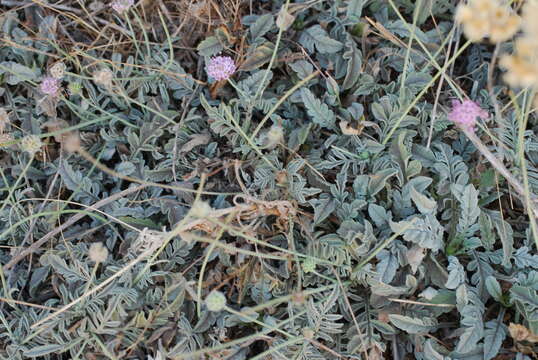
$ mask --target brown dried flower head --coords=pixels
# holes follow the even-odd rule
[[[514,53],[510,55],[503,55],[500,60],[500,66],[507,70],[504,76],[504,80],[510,85],[514,87],[538,87],[538,23],[536,19],[538,15],[538,1],[534,0],[528,0],[522,8],[522,24],[523,34],[516,39],[514,45]]]
[[[105,262],[108,256],[108,249],[100,242],[95,242],[97,243],[92,243],[89,249],[89,253],[88,254],[92,262],[99,263]]]
[[[489,37],[490,41],[494,43],[502,42],[511,38],[519,29],[521,22],[521,18],[516,14],[512,10],[508,5],[497,0],[471,0],[466,4],[460,4],[457,9],[455,17],[456,22],[461,23],[465,34],[468,39],[474,42],[480,41],[484,38]]]
[[[56,62],[49,70],[49,72],[52,77],[60,80],[64,77],[66,69],[66,65],[62,62]]]
[[[0,107],[0,134],[4,133],[6,130],[10,122],[9,121],[9,116],[7,112],[4,108]]]
[[[93,81],[97,84],[105,87],[108,88],[112,86],[113,75],[112,71],[106,68],[104,68],[93,73]]]

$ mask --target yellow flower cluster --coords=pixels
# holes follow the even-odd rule
[[[522,9],[522,26],[523,34],[516,39],[514,43],[514,53],[511,55],[504,55],[500,61],[500,65],[507,70],[504,79],[509,85],[517,87],[538,87],[538,1],[534,0],[528,0]]]
[[[513,12],[510,6],[497,0],[469,0],[467,5],[461,4],[457,7],[455,20],[463,25],[463,30],[467,38],[475,43],[488,36],[491,42],[496,43],[505,41],[512,37],[518,30],[520,26],[521,20],[519,16]]]

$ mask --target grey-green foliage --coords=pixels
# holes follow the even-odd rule
[[[455,87],[489,111],[494,109],[486,87],[492,48],[478,44],[468,47],[450,67],[450,78],[432,82],[438,71],[421,43],[442,67],[446,63],[447,45],[463,44],[452,22],[454,4],[446,0],[423,0],[420,7],[411,0],[362,0],[290,2],[287,12],[281,11],[283,0],[259,1],[251,9],[248,3],[213,2],[209,10],[196,1],[188,9],[169,1],[159,5],[159,11],[142,13],[139,4],[125,16],[103,10],[94,20],[107,22],[99,37],[93,37],[93,20],[85,26],[38,4],[21,8],[11,5],[0,21],[5,40],[16,45],[0,47],[0,101],[9,115],[0,135],[10,135],[15,143],[0,147],[0,263],[4,264],[79,213],[85,216],[49,238],[38,250],[1,272],[0,359],[95,358],[201,359],[209,355],[225,359],[324,359],[387,356],[422,359],[493,359],[500,354],[527,360],[518,354],[508,331],[509,322],[518,322],[538,334],[538,258],[524,208],[505,181],[446,118]],[[534,113],[523,130],[519,111],[531,100],[524,92],[513,98],[496,75],[493,88],[503,112],[486,123],[494,140],[477,128],[477,134],[518,179],[522,178],[520,153],[525,156],[531,190],[538,189],[538,143]],[[83,148],[100,163],[65,150],[60,136],[48,135],[50,121],[59,119],[78,130]],[[67,66],[61,97],[50,99],[37,88],[52,63],[62,59]],[[228,82],[206,78],[205,68],[213,55],[231,56],[239,67]],[[188,214],[197,196],[226,216],[195,219]],[[18,144],[28,134],[39,135],[47,145],[33,160]],[[134,186],[132,178],[155,183],[94,210],[95,204]],[[37,332],[30,326],[73,300],[79,302],[46,323],[50,330]],[[212,289],[225,293],[226,308],[210,312],[205,300]],[[97,265],[88,253],[93,242],[103,242],[109,254]],[[197,226],[162,243],[162,236],[186,221]],[[94,71],[107,68],[112,73],[112,86],[94,82]],[[126,269],[144,248],[159,249]],[[121,271],[121,275],[90,296],[87,292]],[[279,35],[278,16],[287,18],[291,25]],[[183,25],[174,23],[178,13],[192,15]],[[290,89],[315,72],[319,72],[297,90]],[[64,5],[84,13],[75,1]],[[273,129],[274,142],[266,141]]]

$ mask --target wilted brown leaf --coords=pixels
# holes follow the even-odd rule
[[[509,327],[509,331],[510,335],[514,340],[518,342],[522,341],[526,341],[534,343],[538,342],[538,335],[533,334],[531,331],[524,326],[520,324],[518,324],[510,323]]]

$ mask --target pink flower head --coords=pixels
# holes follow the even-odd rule
[[[122,13],[129,9],[130,7],[134,5],[134,0],[114,0],[111,5],[112,8],[117,12],[121,14]]]
[[[47,95],[54,96],[58,95],[60,91],[60,80],[56,78],[52,77],[45,77],[42,81],[40,85],[40,88],[41,92]]]
[[[227,56],[218,56],[210,59],[210,60],[206,68],[206,71],[208,75],[218,81],[225,80],[229,78],[236,70],[236,66],[233,59]]]
[[[452,100],[452,106],[453,106],[452,110],[448,115],[448,119],[460,126],[469,130],[474,131],[477,117],[484,120],[488,119],[489,115],[487,111],[482,109],[476,102],[469,100],[465,100],[461,102],[457,100]]]

